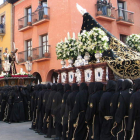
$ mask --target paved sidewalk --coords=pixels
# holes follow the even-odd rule
[[[31,126],[31,122],[17,123],[7,124],[9,123],[0,122],[0,140],[52,140],[50,139],[44,138],[44,136],[43,135],[39,135],[32,130],[29,130],[30,126]]]

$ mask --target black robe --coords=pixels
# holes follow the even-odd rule
[[[115,123],[115,114],[118,107],[118,102],[120,94],[122,90],[122,84],[124,80],[123,79],[119,79],[118,81],[117,79],[116,91],[111,100],[110,107],[110,112],[112,117],[113,115],[113,119]],[[113,136],[113,140],[117,140],[117,137],[116,135],[118,130],[117,129],[113,129],[112,132]],[[123,136],[123,133],[120,133],[118,136],[119,137],[120,135],[120,138],[122,134]]]
[[[130,100],[130,98],[132,94],[132,88],[133,84],[132,80],[128,79],[125,79],[122,85],[122,89],[121,93],[119,97],[118,103],[118,107],[115,115],[115,121],[117,125],[114,126],[114,128],[118,128],[118,135],[119,133],[124,131],[124,135],[119,136],[119,140],[129,140],[130,138],[131,133],[130,135],[129,131],[126,130],[128,122],[128,115]]]
[[[140,102],[140,79],[136,79],[135,84],[135,89],[133,89],[137,92],[133,93],[133,94],[130,99],[129,112],[129,116],[127,130],[131,132],[128,132],[132,134],[131,138],[132,136],[132,140],[139,140],[140,138],[140,106],[139,108]]]
[[[66,104],[68,95],[70,94],[71,90],[71,88],[69,84],[65,84],[64,87],[64,92],[62,100],[61,108],[60,112],[61,112],[62,121],[63,127],[63,132],[62,139],[64,140],[68,139],[66,137],[66,133],[68,129],[68,122],[67,109]]]
[[[100,140],[100,134],[101,128],[99,116],[99,105],[100,99],[103,93],[103,84],[99,82],[96,82],[94,88],[94,94],[92,94],[91,98],[90,98],[86,114],[86,120],[89,125],[89,140],[94,140],[92,139],[99,140]]]
[[[111,116],[110,111],[110,105],[111,99],[114,93],[115,93],[116,83],[114,81],[110,80],[109,80],[107,84],[106,91],[107,92],[104,92],[101,98],[99,108],[100,121],[101,125],[101,129],[100,140],[112,140],[111,130],[113,126],[113,116]]]
[[[56,137],[60,138],[62,135],[62,123],[61,125],[62,121],[62,118],[60,113],[62,100],[64,90],[63,89],[63,85],[60,83],[58,83],[57,86],[57,91],[54,97],[53,96],[52,110],[52,114],[55,118],[55,125]]]
[[[74,129],[74,125],[73,127],[75,121],[73,119],[73,110],[75,102],[75,100],[76,96],[79,91],[79,86],[75,83],[73,84],[72,84],[71,88],[72,92],[68,95],[67,100],[67,106],[66,104],[67,108],[67,110],[68,122],[69,120],[68,125],[68,136],[67,140],[72,140],[73,136]]]
[[[46,100],[44,105],[45,107],[45,114],[46,116],[44,117],[49,118],[49,122],[48,126],[47,137],[50,138],[51,138],[51,135],[55,134],[54,131],[54,118],[52,116],[52,109],[51,111],[54,96],[55,96],[57,89],[57,88],[56,84],[53,84],[51,90],[51,91],[47,100],[47,102]],[[47,133],[45,131],[44,129],[44,133]]]
[[[88,97],[87,84],[85,83],[81,83],[80,86],[79,90],[80,90],[77,95],[76,98],[74,107],[73,112],[73,119],[76,120],[75,124],[75,128],[73,136],[74,140],[84,140],[88,137],[87,126],[86,122],[85,121],[85,115],[88,102]]]

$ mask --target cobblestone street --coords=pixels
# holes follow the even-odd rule
[[[44,136],[43,135],[39,135],[32,130],[29,130],[30,126],[31,126],[31,122],[19,123],[14,123],[10,124],[2,122],[0,122],[0,140],[52,140],[50,139],[44,138]]]

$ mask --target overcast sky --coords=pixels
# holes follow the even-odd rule
[[[0,4],[4,3],[3,2],[3,0],[0,0]]]

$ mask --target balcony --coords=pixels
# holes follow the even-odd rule
[[[36,26],[45,22],[48,22],[50,19],[50,8],[49,7],[45,7],[39,10],[37,10],[33,13],[32,14],[32,25],[35,25]]]
[[[50,59],[50,45],[46,45],[48,46],[43,46],[37,47],[32,49],[32,57],[33,55],[32,60],[35,61],[41,61]]]
[[[50,45],[46,45],[48,46],[42,46],[34,48],[31,49],[33,50],[29,50],[23,51],[18,53],[18,60],[20,64],[21,64],[27,61],[27,60],[34,61],[40,61],[49,60],[50,58]]]
[[[18,29],[21,33],[22,32],[28,29],[32,28],[32,15],[27,15],[29,16],[22,17],[22,18],[18,20]]]
[[[5,25],[0,25],[0,36],[1,42],[5,34]]]
[[[115,15],[115,7],[109,6],[110,5],[99,4],[94,5],[96,6],[95,10],[96,8],[96,19],[99,19],[111,22],[115,20],[116,20]]]
[[[117,18],[117,23],[123,25],[130,26],[134,25],[134,17],[133,19],[134,13],[123,9],[118,9],[116,10]]]

